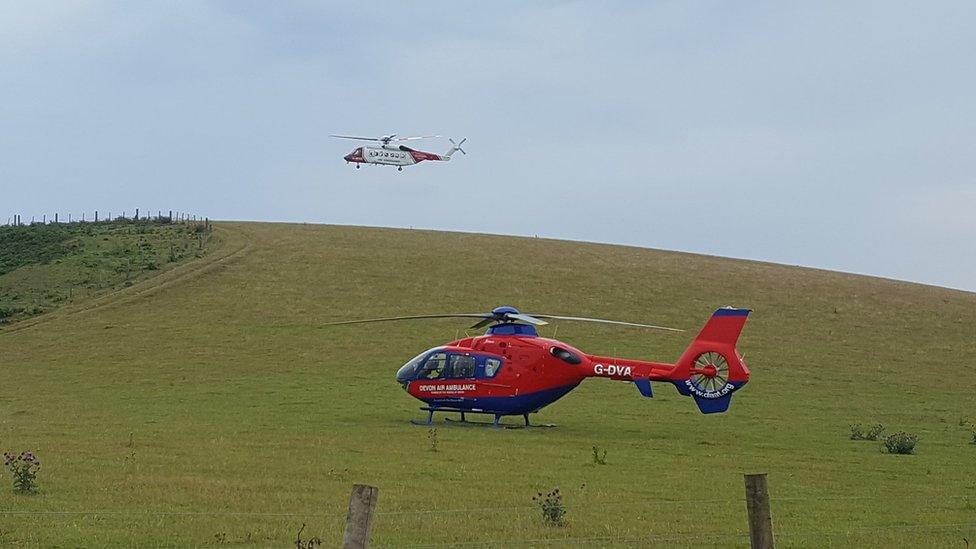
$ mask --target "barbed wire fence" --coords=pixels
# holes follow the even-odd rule
[[[370,546],[370,530],[375,519],[383,524],[390,520],[417,518],[420,524],[431,524],[422,518],[434,515],[516,514],[533,512],[539,508],[532,505],[376,510],[378,488],[355,484],[346,516],[333,512],[247,511],[220,510],[202,511],[106,510],[24,510],[0,509],[0,517],[112,517],[129,518],[146,517],[202,519],[291,519],[297,523],[317,520],[328,523],[337,528],[345,524],[343,547],[356,548]],[[740,543],[749,538],[753,548],[772,547],[772,530],[770,525],[768,543],[756,543],[751,528],[731,529],[721,532],[662,532],[643,535],[554,536],[550,537],[514,537],[463,541],[434,539],[420,543],[398,543],[394,545],[372,545],[376,547],[444,548],[451,547],[510,547],[552,545],[602,546],[606,545]],[[801,538],[856,537],[894,532],[958,532],[960,544],[968,540],[976,548],[976,516],[970,521],[914,522],[894,522],[887,524],[853,524],[839,529],[835,523],[822,529],[775,530],[776,538]],[[888,502],[891,496],[883,494],[869,495],[834,494],[830,495],[773,497],[767,499],[779,507],[796,503],[823,502]],[[660,498],[627,501],[629,509],[644,506],[690,506],[741,505],[744,500],[735,498],[673,499]],[[915,504],[962,501],[969,502],[974,494],[914,495],[898,495],[899,501]],[[578,507],[566,506],[567,510],[580,510],[622,505],[619,500],[589,502]]]

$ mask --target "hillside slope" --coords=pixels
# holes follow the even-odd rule
[[[39,495],[18,497],[9,490],[9,475],[0,476],[0,544],[114,545],[291,544],[301,524],[331,546],[340,538],[351,483],[366,482],[381,487],[373,538],[375,546],[480,542],[493,546],[704,544],[747,546],[741,473],[768,471],[779,546],[958,546],[976,533],[976,445],[970,444],[976,412],[972,357],[976,355],[976,294],[837,273],[652,250],[560,241],[420,231],[280,224],[224,223],[216,227],[222,243],[244,240],[248,245],[202,272],[128,299],[0,335],[0,450],[35,450],[42,462]],[[592,353],[674,360],[715,307],[730,304],[755,309],[739,344],[752,370],[752,382],[735,396],[729,414],[705,416],[668,386],[657,386],[654,399],[642,399],[631,385],[592,379],[538,415],[537,421],[557,423],[555,429],[499,430],[438,425],[436,452],[431,451],[428,429],[408,425],[419,405],[392,380],[396,369],[417,352],[455,337],[465,325],[454,321],[320,328],[327,321],[413,313],[483,311],[502,304],[539,311],[647,322],[689,329],[679,335],[561,323],[557,337]],[[888,431],[907,430],[921,437],[916,456],[883,455],[879,443],[848,441],[851,423],[883,423]],[[529,498],[557,486],[564,495],[568,524],[563,528],[546,528]],[[591,447],[607,449],[606,465],[593,464]]]

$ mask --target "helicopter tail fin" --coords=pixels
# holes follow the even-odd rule
[[[445,159],[450,159],[453,154],[458,151],[465,155],[466,153],[461,147],[466,140],[466,138],[462,138],[460,142],[455,143],[453,139],[449,139],[452,145],[451,149],[442,157]]]
[[[730,404],[732,394],[748,382],[749,371],[736,348],[736,343],[751,310],[726,307],[716,310],[697,336],[678,360],[668,377],[682,395],[693,397],[700,411],[706,414],[726,411]]]

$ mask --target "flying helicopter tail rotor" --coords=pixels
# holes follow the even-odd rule
[[[749,381],[749,370],[736,348],[737,341],[751,310],[727,307],[716,310],[697,336],[681,356],[668,376],[668,380],[673,383],[682,395],[693,397],[700,411],[706,414],[727,411],[733,394]]]
[[[466,153],[461,147],[467,139],[463,137],[460,142],[455,143],[454,139],[449,139],[452,145],[451,149],[445,154],[445,158],[450,158],[454,153],[460,151],[464,156]]]

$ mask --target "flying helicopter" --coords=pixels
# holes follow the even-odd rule
[[[466,156],[466,152],[461,147],[467,138],[463,138],[457,143],[450,139],[452,146],[444,155],[416,150],[406,146],[397,144],[398,142],[441,137],[437,136],[398,136],[396,133],[379,137],[365,137],[341,135],[330,135],[330,137],[375,142],[379,142],[380,146],[366,146],[358,147],[343,158],[348,162],[355,163],[357,169],[363,164],[371,164],[397,166],[398,171],[402,171],[404,166],[410,166],[426,160],[433,161],[449,161],[454,153],[459,151]]]
[[[750,309],[726,307],[717,309],[675,363],[666,363],[588,354],[564,342],[539,336],[535,326],[547,325],[547,319],[590,322],[680,332],[674,328],[602,319],[544,314],[524,314],[509,306],[500,306],[487,313],[434,314],[380,318],[329,323],[335,325],[446,318],[478,318],[472,329],[488,327],[484,335],[460,339],[423,351],[403,365],[396,374],[396,380],[408,394],[422,401],[427,415],[426,421],[413,423],[430,426],[435,412],[460,412],[460,421],[465,422],[468,413],[493,415],[493,426],[497,428],[503,416],[523,416],[526,427],[530,426],[529,416],[574,390],[585,378],[598,377],[634,383],[642,397],[653,397],[651,381],[661,381],[673,384],[681,395],[692,397],[703,414],[726,412],[733,394],[749,381],[749,371],[735,345],[749,315]]]

